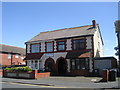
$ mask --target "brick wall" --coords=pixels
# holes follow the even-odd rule
[[[15,56],[15,54],[11,56],[13,57],[11,58],[8,58],[8,54],[2,53],[0,53],[0,57],[2,57],[0,60],[0,64],[2,64],[4,66],[11,65],[11,60],[12,58],[12,60],[13,65],[20,65],[22,64],[19,64],[24,62],[20,55],[19,54],[17,59]]]
[[[3,70],[3,77],[7,77],[18,78],[24,78],[33,79],[42,78],[46,78],[50,77],[50,72],[46,72],[38,73],[38,71],[36,70],[31,71],[33,72],[15,72]]]

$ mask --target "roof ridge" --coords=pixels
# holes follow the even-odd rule
[[[74,27],[66,28],[55,30],[49,31],[41,32],[37,35],[44,33],[52,32],[64,30],[72,29],[76,28],[80,28],[92,26],[94,25],[86,25],[84,26]]]

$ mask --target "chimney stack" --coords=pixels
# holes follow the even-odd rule
[[[96,22],[97,21],[93,20],[92,21],[93,28],[96,28]]]

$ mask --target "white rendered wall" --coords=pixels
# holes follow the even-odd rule
[[[103,51],[103,45],[100,35],[98,28],[95,32],[93,39],[94,37],[93,41],[94,39],[93,43],[94,41],[94,57],[98,57],[97,53],[98,54],[99,52],[100,57],[103,57],[104,56]],[[99,43],[99,44],[98,45],[98,43]]]
[[[59,52],[57,53],[51,53],[49,54],[48,52],[48,55],[52,54],[50,55],[52,56],[47,56],[47,54],[44,54],[41,58],[41,64],[40,68],[44,68],[45,63],[46,59],[51,58],[55,61],[56,64],[57,59],[61,57],[65,58],[67,54],[67,52]]]
[[[67,39],[67,43],[66,41],[67,46],[67,50],[72,50],[72,45],[71,47],[72,43],[71,39]]]
[[[30,44],[27,44],[27,53],[30,53]]]
[[[41,42],[41,52],[45,52],[45,42]]]

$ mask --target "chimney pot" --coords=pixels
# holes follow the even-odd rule
[[[96,28],[96,22],[97,21],[93,20],[92,21],[93,28]]]

